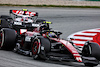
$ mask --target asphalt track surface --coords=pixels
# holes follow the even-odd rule
[[[39,14],[39,18],[48,20],[49,21],[53,22],[54,23],[50,25],[52,29],[53,28],[54,30],[58,30],[62,32],[63,32],[62,36],[60,37],[66,39],[68,35],[69,35],[78,31],[89,29],[100,28],[100,9],[89,9],[83,8],[85,9],[79,8],[43,8],[27,7],[9,7],[3,6],[5,7],[0,7],[0,15],[9,15],[9,10],[12,9],[17,9],[22,10],[20,9],[26,8],[31,11],[37,11]],[[22,56],[24,55],[17,54],[11,51],[8,51],[0,50],[0,67],[85,67],[83,63],[73,62],[68,62],[52,61],[37,61],[32,59],[32,57]],[[100,65],[96,66],[99,67],[100,67]]]

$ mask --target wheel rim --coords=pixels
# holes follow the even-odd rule
[[[39,45],[38,41],[36,41],[33,43],[32,50],[33,55],[36,55],[38,51]]]

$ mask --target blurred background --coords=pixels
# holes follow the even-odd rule
[[[100,0],[71,0],[74,1],[100,1]]]

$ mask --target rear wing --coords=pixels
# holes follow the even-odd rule
[[[17,16],[21,16],[26,15],[30,17],[38,16],[38,13],[36,12],[25,11],[19,10],[10,10],[10,14],[16,15]]]

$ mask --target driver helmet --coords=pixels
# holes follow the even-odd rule
[[[24,11],[23,15],[26,15],[26,12],[29,10],[25,9],[21,9]]]
[[[29,11],[26,9],[21,9],[24,11]]]
[[[49,34],[48,32],[48,37],[55,38],[57,38],[57,36],[54,32],[50,32]]]

